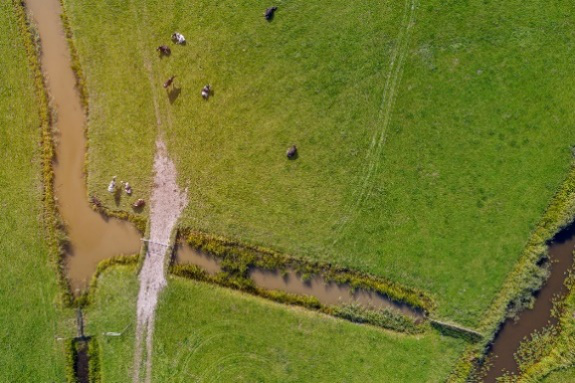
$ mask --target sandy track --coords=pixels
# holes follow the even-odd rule
[[[150,242],[147,247],[146,256],[139,276],[140,284],[137,305],[137,323],[133,382],[138,383],[142,381],[151,382],[152,348],[155,313],[159,294],[166,284],[165,273],[165,256],[168,249],[164,244],[169,244],[172,231],[180,215],[187,203],[186,191],[180,191],[177,182],[175,165],[168,157],[164,141],[158,140],[156,144],[157,148],[154,164],[154,188],[152,192],[150,212],[151,221],[150,234]],[[145,342],[146,356],[143,358],[144,338]],[[145,374],[141,376],[141,369],[145,367]]]

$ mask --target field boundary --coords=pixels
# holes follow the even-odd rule
[[[575,219],[575,162],[572,162],[569,170],[563,182],[551,200],[542,217],[530,236],[521,256],[505,280],[499,292],[485,313],[479,327],[479,331],[484,335],[484,341],[469,347],[461,358],[456,368],[452,373],[448,381],[450,383],[470,381],[475,381],[474,371],[483,360],[487,350],[505,320],[530,305],[533,298],[533,293],[539,290],[548,276],[548,269],[540,265],[547,259],[547,244],[554,236],[558,232]]]

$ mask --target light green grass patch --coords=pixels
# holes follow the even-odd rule
[[[405,336],[368,326],[359,325],[300,309],[283,306],[241,293],[205,284],[172,277],[163,295],[156,315],[157,319],[154,340],[153,380],[175,382],[256,382],[368,382],[443,382],[464,346],[463,341],[441,336],[433,332],[420,336]]]
[[[0,69],[0,284],[0,382],[61,382],[65,377],[65,343],[57,338],[71,336],[74,331],[57,301],[59,295],[55,267],[51,264],[47,233],[43,225],[40,149],[40,120],[33,80],[25,47],[25,41],[19,27],[16,5],[11,1],[2,1],[0,5],[0,50],[3,54]]]
[[[185,226],[300,256],[355,268],[430,292],[438,303],[436,317],[475,327],[520,255],[532,230],[567,172],[575,139],[572,92],[574,56],[569,53],[574,44],[573,9],[569,1],[444,2],[312,1],[277,1],[278,13],[270,24],[261,17],[267,4],[256,1],[109,1],[65,0],[91,97],[89,189],[113,208],[114,202],[104,189],[114,173],[134,184],[135,193],[146,195],[150,181],[154,138],[160,130],[176,163],[182,186],[187,186],[190,201],[182,222]],[[170,99],[161,84],[174,73],[179,97]],[[184,33],[189,44],[177,47],[168,41],[173,31]],[[153,50],[162,43],[172,46],[172,57],[160,59]],[[299,159],[288,162],[284,153],[290,144],[299,145]],[[216,93],[207,103],[201,99],[200,90],[208,82]]]

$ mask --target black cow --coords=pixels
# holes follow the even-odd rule
[[[286,155],[288,159],[295,159],[297,156],[297,149],[296,145],[292,145],[286,152]]]
[[[277,7],[273,6],[275,7],[270,7],[265,10],[264,16],[266,20],[270,21],[273,19],[275,11],[277,10]]]

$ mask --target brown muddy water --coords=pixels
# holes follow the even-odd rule
[[[423,314],[407,305],[395,302],[380,294],[365,290],[353,290],[350,286],[326,281],[320,276],[316,275],[308,280],[303,280],[301,275],[293,270],[288,270],[284,273],[256,268],[251,268],[250,276],[256,286],[269,290],[277,290],[293,294],[315,296],[323,305],[354,304],[360,304],[365,307],[380,308],[390,308],[414,319],[423,320]],[[188,245],[179,243],[175,253],[174,262],[182,265],[191,264],[201,267],[212,275],[222,270],[218,261],[214,256],[192,248]]]
[[[534,308],[520,312],[517,320],[509,319],[505,322],[495,339],[487,358],[487,362],[490,366],[483,380],[486,383],[495,383],[497,378],[502,376],[506,372],[517,374],[518,368],[514,355],[523,339],[537,330],[538,331],[549,325],[557,324],[557,318],[551,316],[554,298],[559,298],[568,292],[564,284],[568,272],[573,266],[573,252],[575,248],[575,222],[556,235],[549,245],[549,255],[551,266],[550,276],[540,291],[536,294]]]
[[[54,165],[55,179],[55,194],[59,211],[67,227],[67,233],[70,243],[66,258],[67,274],[73,291],[85,289],[99,261],[113,256],[134,254],[140,252],[140,235],[133,225],[117,219],[108,219],[91,209],[87,201],[87,193],[83,170],[84,166],[86,142],[85,132],[86,118],[76,86],[76,79],[71,67],[70,53],[60,16],[62,11],[59,0],[25,0],[26,7],[31,13],[41,40],[41,64],[47,87],[57,119],[55,124],[56,160]],[[101,185],[104,190],[108,185]]]

